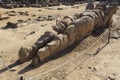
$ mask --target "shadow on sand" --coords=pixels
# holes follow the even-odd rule
[[[0,71],[0,74],[4,72],[9,70],[14,67],[21,64],[18,60],[14,63],[9,65],[4,68],[3,67]]]
[[[24,68],[18,72],[18,74],[22,74],[29,71],[39,67],[45,63],[49,62],[48,61],[56,59],[63,56],[67,54],[76,48],[86,37],[78,40],[74,43],[68,47],[63,50],[59,51],[53,55],[52,55],[46,59],[43,61],[45,62],[43,62],[36,67],[34,67],[30,64],[28,65]],[[2,73],[8,70],[8,68],[7,67],[12,68],[18,65],[20,65],[22,64],[18,61],[16,61],[16,62],[4,68],[0,70],[0,73]],[[92,35],[94,37],[96,37],[100,35],[104,32],[104,29],[103,29],[99,31],[97,31],[98,32],[100,33],[96,33],[98,34],[96,35],[95,36],[96,32],[95,30],[95,34],[94,32]],[[103,46],[101,47],[103,48],[98,48],[98,50],[93,54],[96,55],[109,43],[107,43]],[[88,37],[88,36],[87,35],[87,37]]]

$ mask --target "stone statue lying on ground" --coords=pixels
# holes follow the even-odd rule
[[[50,32],[48,31],[43,34],[36,42],[32,47],[28,48],[21,48],[18,53],[19,53],[19,61],[21,62],[25,62],[32,59],[32,63],[33,65],[37,65],[42,62],[49,57],[73,44],[75,41],[85,37],[91,34],[92,31],[98,28],[104,27],[106,25],[112,22],[111,21],[112,16],[116,11],[117,10],[115,6],[111,5],[108,7],[107,8],[105,4],[101,5],[96,5],[95,9],[93,10],[87,10],[82,13],[77,19],[74,19],[69,17],[65,17],[61,20],[57,22],[56,26],[53,27],[53,33],[52,31]],[[109,15],[108,13],[109,11]]]

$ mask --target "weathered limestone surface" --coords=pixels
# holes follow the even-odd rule
[[[43,62],[45,59],[59,51],[60,51],[66,48],[72,44],[77,40],[81,38],[85,37],[91,34],[91,32],[98,28],[98,29],[102,27],[105,28],[104,25],[105,27],[108,23],[110,27],[110,25],[112,16],[116,11],[116,6],[111,4],[111,5],[108,6],[110,7],[106,7],[108,5],[96,5],[96,7],[98,7],[93,10],[87,10],[85,11],[81,14],[76,19],[68,17],[65,17],[61,20],[56,23],[56,26],[53,27],[53,30],[55,30],[55,32],[45,32],[45,34],[38,39],[34,45],[33,45],[31,50],[30,51],[30,52],[28,51],[25,49],[25,51],[21,52],[21,50],[20,48],[19,55],[20,56],[25,53],[27,53],[26,56],[23,58],[24,57],[19,57],[21,62],[24,62],[28,60],[33,59],[33,61],[32,61],[34,65],[40,62]],[[27,59],[24,60],[24,58],[25,58]],[[104,9],[105,7],[107,8],[105,9]],[[37,61],[39,62],[36,62]]]

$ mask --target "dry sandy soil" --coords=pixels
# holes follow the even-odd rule
[[[18,77],[22,75],[24,76],[26,80],[27,80],[32,77],[32,80],[120,80],[120,39],[111,39],[109,44],[108,44],[97,54],[96,50],[102,47],[106,44],[107,40],[106,36],[95,45],[82,55],[82,51],[84,51],[96,41],[96,40],[101,37],[96,37],[90,36],[91,37],[85,39],[81,44],[77,43],[75,44],[80,44],[76,47],[70,52],[65,53],[67,55],[64,55],[64,52],[61,52],[62,55],[59,54],[57,58],[51,59],[46,63],[36,68],[30,65],[31,61],[18,65],[14,62],[16,62],[18,58],[18,50],[23,46],[32,46],[35,42],[45,31],[52,30],[52,25],[55,25],[55,20],[51,21],[45,21],[31,22],[31,23],[21,27],[19,27],[15,29],[0,29],[0,80],[17,80]],[[0,21],[0,28],[4,27],[8,21],[12,22],[16,22],[21,19],[24,20],[28,20],[29,17],[33,20],[39,16],[40,15],[58,15],[62,17],[66,15],[74,15],[75,13],[79,13],[83,11],[84,11],[85,7],[86,6],[81,4],[76,6],[78,6],[78,8],[71,8],[71,6],[58,6],[64,9],[62,10],[57,10],[58,7],[51,7],[52,11],[47,8],[24,8],[8,9],[4,9],[0,8],[0,13],[4,13],[8,11],[13,11],[18,12],[23,11],[28,11],[29,15],[29,16],[18,15],[14,16],[10,16],[10,19]],[[75,58],[76,59],[52,71],[43,74],[45,72],[51,70],[64,63]],[[35,33],[31,35],[27,35],[34,31],[35,31]],[[120,10],[118,10],[119,16],[120,14]],[[119,17],[117,17],[113,19],[115,20]],[[77,59],[76,56],[80,56]],[[33,17],[32,18],[33,15],[37,15]],[[37,74],[42,74],[44,75],[39,75]],[[120,23],[120,18],[119,21]]]

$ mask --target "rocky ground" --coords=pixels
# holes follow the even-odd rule
[[[33,45],[34,43],[45,31],[52,30],[52,25],[54,25],[56,19],[59,19],[67,15],[73,15],[76,13],[81,13],[85,8],[85,4],[79,4],[81,5],[71,6],[61,6],[57,7],[41,8],[24,8],[8,9],[4,9],[0,8],[0,13],[5,15],[2,17],[7,17],[9,18],[0,19],[0,71],[0,80],[17,80],[18,77],[22,75],[24,76],[26,80],[30,78],[32,78],[32,80],[120,80],[120,61],[119,63],[120,57],[120,53],[119,55],[120,47],[120,23],[120,9],[118,9],[118,11],[116,15],[114,15],[113,20],[114,21],[113,25],[114,29],[111,36],[110,43],[106,45],[108,33],[99,41],[93,46],[89,49],[83,54],[81,53],[84,51],[92,45],[94,42],[102,36],[96,37],[90,36],[80,43],[76,41],[77,47],[70,49],[72,48],[68,48],[68,51],[59,53],[55,58],[50,58],[50,60],[46,63],[36,68],[30,65],[30,61],[23,64],[17,65],[16,59],[17,61],[18,57],[18,50],[19,50],[21,46],[28,46],[26,47]],[[9,27],[6,26],[8,21],[17,24],[17,28]],[[59,67],[59,65],[64,64],[62,63],[67,63],[64,65]],[[50,71],[48,70],[52,70],[54,71],[46,72],[46,71]],[[49,19],[49,16],[53,16],[51,17]],[[76,59],[76,56],[80,56],[78,57]],[[108,31],[107,29],[106,32]]]

